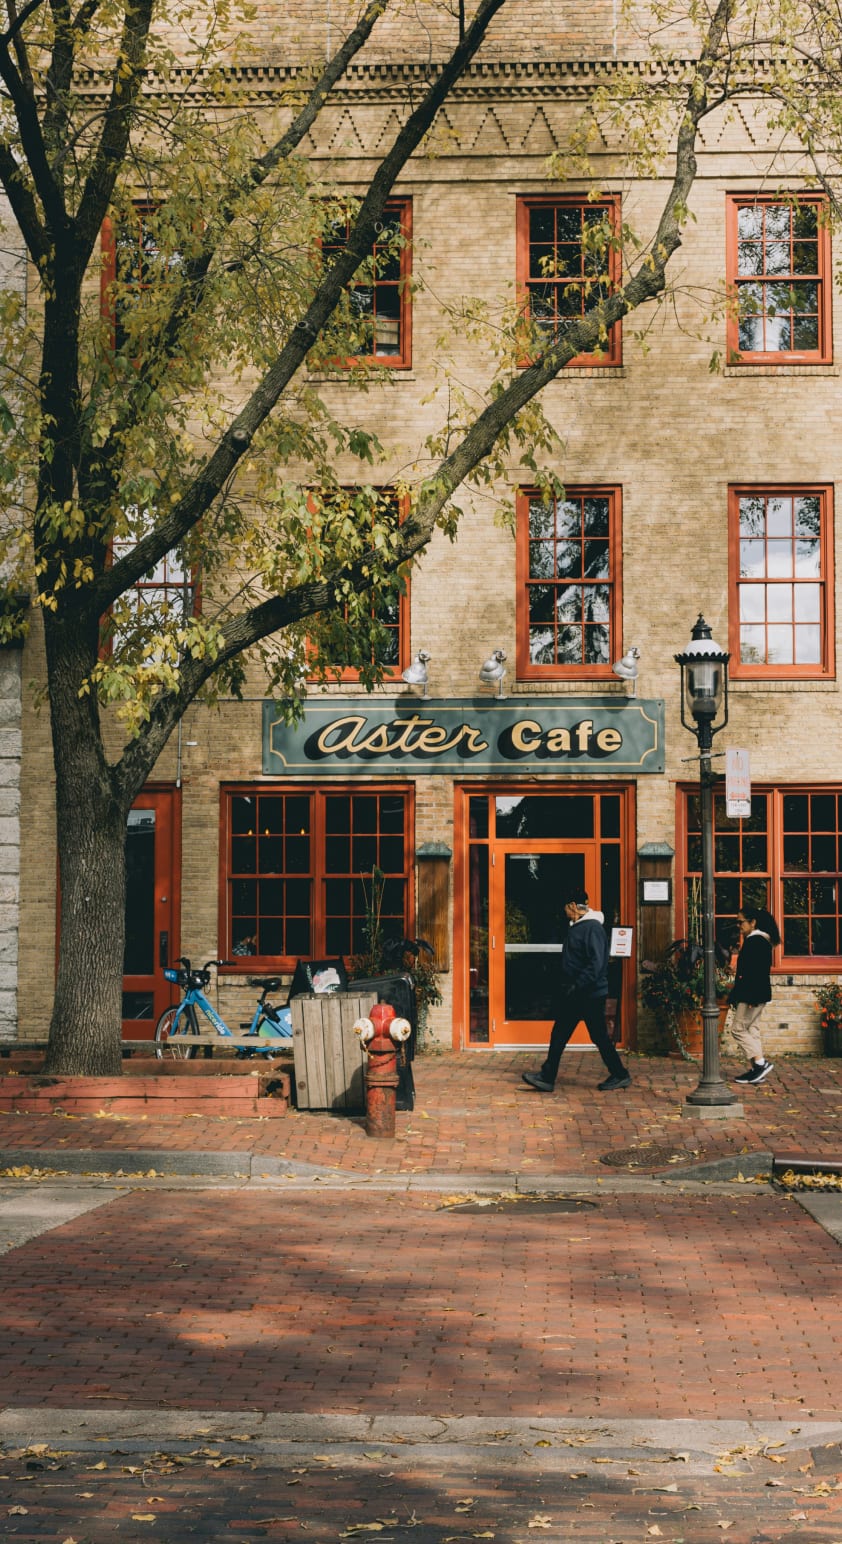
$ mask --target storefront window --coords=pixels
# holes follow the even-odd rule
[[[367,942],[366,929],[374,886],[376,890],[382,934],[400,936],[407,932],[410,849],[407,793],[388,790],[271,790],[242,788],[223,790],[227,862],[224,893],[223,952],[228,957],[270,961],[276,966],[293,966],[298,958],[317,958],[362,952]]]
[[[714,796],[715,926],[717,938],[725,945],[736,944],[736,916],[745,903],[769,907],[779,924],[783,940],[778,964],[794,966],[842,955],[842,789],[825,787],[818,789],[775,789],[753,792],[751,815],[741,820],[728,820],[723,793]],[[690,927],[698,901],[701,871],[701,835],[698,793],[686,793],[686,923]]]

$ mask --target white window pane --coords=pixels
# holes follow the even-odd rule
[[[767,542],[767,572],[769,577],[790,577],[793,572],[793,545],[791,541],[776,540]]]
[[[765,543],[758,540],[750,540],[740,542],[740,574],[744,577],[758,578],[765,575]]]
[[[803,577],[813,575],[820,576],[821,567],[820,562],[821,551],[819,542],[798,540],[795,545],[795,571],[798,576]]]
[[[742,623],[761,623],[765,621],[765,587],[760,585],[740,585],[740,618]]]
[[[767,596],[767,610],[768,620],[773,623],[791,622],[793,618],[793,604],[792,585],[777,585],[768,587]]]
[[[791,537],[792,530],[793,507],[791,498],[776,496],[767,500],[767,534],[771,537]]]
[[[817,626],[800,626],[795,628],[796,652],[796,663],[803,665],[821,664],[821,629]]]
[[[767,631],[768,649],[768,664],[789,665],[793,663],[793,631],[790,626],[769,626]]]
[[[799,584],[794,587],[795,597],[795,620],[800,623],[813,622],[819,622],[821,618],[820,607],[820,586],[813,584],[809,585]]]
[[[760,664],[765,662],[765,639],[763,627],[758,626],[742,626],[740,630],[740,659],[743,664]]]

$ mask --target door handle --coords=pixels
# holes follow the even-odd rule
[[[169,936],[168,931],[161,931],[159,934],[159,966],[167,967],[169,958]]]

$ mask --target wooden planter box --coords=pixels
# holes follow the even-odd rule
[[[368,1015],[377,1000],[377,993],[371,990],[359,992],[350,991],[325,994],[303,994],[291,1000],[295,1078],[295,1102],[299,1109],[331,1109],[350,1114],[365,1112],[365,1055],[358,1035],[354,1032],[353,1025],[358,1018]]]

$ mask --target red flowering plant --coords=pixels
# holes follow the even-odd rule
[[[821,1028],[824,1033],[833,1025],[842,1023],[842,983],[835,981],[814,988],[814,998],[821,1011]]]

